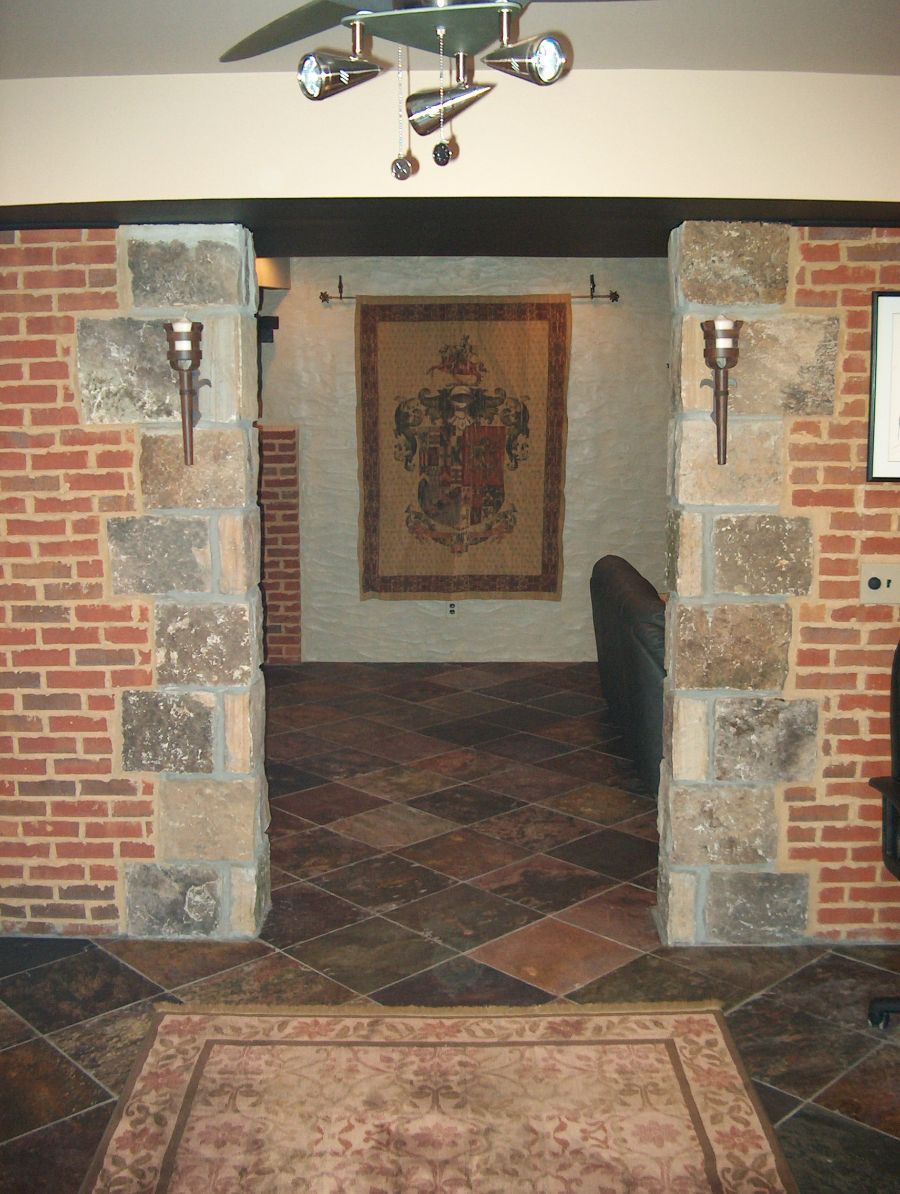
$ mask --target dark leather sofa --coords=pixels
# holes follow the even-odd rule
[[[590,582],[592,611],[602,689],[612,718],[621,730],[628,753],[648,790],[655,794],[659,784],[659,769],[662,751],[665,604],[654,587],[634,567],[621,557],[607,554],[594,565]]]

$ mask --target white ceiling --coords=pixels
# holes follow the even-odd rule
[[[586,0],[579,2],[536,0],[520,20],[523,36],[543,29],[565,33],[574,46],[575,68],[810,71],[827,73],[900,74],[900,0]],[[219,65],[218,56],[246,35],[297,6],[292,0],[0,0],[0,78],[56,77],[294,70],[300,43],[241,63]],[[304,42],[342,49],[349,45],[349,35],[339,28]],[[723,103],[722,95],[714,95],[710,102]]]

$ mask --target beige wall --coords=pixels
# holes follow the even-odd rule
[[[265,423],[299,425],[302,624],[303,660],[584,660],[595,655],[588,589],[591,566],[601,554],[624,554],[657,585],[662,582],[664,566],[666,439],[670,410],[667,359],[670,318],[666,261],[647,259],[315,258],[293,260],[293,290],[265,307],[277,311],[281,326],[263,358],[263,411]],[[358,507],[354,303],[323,305],[317,297],[323,289],[335,294],[340,273],[348,294],[470,294],[587,293],[590,272],[596,275],[598,291],[620,290],[621,302],[574,302],[568,402],[568,440],[565,489],[564,574],[562,601],[461,601],[456,619],[447,618],[444,601],[360,601],[357,547]]]
[[[900,87],[899,77],[759,72],[577,70],[555,88],[524,87],[509,78],[455,123],[462,156],[444,171],[430,162],[431,138],[414,138],[422,169],[403,185],[392,180],[388,167],[397,150],[396,89],[392,72],[328,104],[310,104],[299,95],[293,72],[15,80],[0,82],[0,205],[162,198],[481,195],[658,196],[895,200],[900,196],[900,161],[896,152]],[[179,114],[196,134],[183,146],[171,131]],[[414,74],[413,88],[435,85],[433,74]]]

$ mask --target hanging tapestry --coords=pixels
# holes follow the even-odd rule
[[[570,337],[570,297],[540,296],[441,298],[359,298],[356,313],[361,504],[360,527],[361,594],[363,598],[559,598],[562,573],[563,482],[566,429],[566,395]]]

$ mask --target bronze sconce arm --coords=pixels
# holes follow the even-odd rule
[[[193,423],[197,390],[196,373],[202,357],[200,346],[203,323],[190,321],[186,318],[164,324],[168,344],[167,356],[168,362],[178,375],[181,410],[184,462],[187,466],[193,464]]]
[[[738,336],[744,321],[733,321],[722,315],[715,319],[702,322],[701,327],[704,337],[704,361],[713,372],[714,404],[712,416],[716,425],[717,461],[719,465],[725,465],[727,456],[727,423],[729,388],[728,370],[738,363]]]

